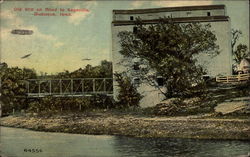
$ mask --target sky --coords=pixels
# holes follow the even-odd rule
[[[16,66],[20,67],[33,68],[38,72],[44,72],[52,74],[66,70],[73,71],[84,67],[88,64],[95,66],[100,64],[101,60],[107,60],[112,61],[111,50],[111,35],[112,10],[125,9],[152,8],[181,6],[202,5],[225,4],[227,9],[227,14],[231,20],[231,27],[235,29],[240,29],[243,33],[239,42],[249,46],[249,4],[248,0],[223,0],[181,1],[173,0],[147,1],[137,0],[123,1],[119,0],[113,1],[62,1],[5,1],[0,4],[1,21],[0,28],[1,44],[0,48],[1,58],[1,62],[5,62],[10,66]],[[62,9],[86,9],[82,12],[71,12],[71,16],[35,16],[32,14],[39,11],[18,11],[14,8],[32,8],[36,9],[41,8]],[[16,35],[9,32],[14,29],[20,29],[33,30],[33,35]],[[20,57],[32,53],[30,57],[23,59]],[[87,58],[92,60],[81,60]],[[59,15],[59,11],[54,12]],[[40,11],[44,13],[49,11]]]

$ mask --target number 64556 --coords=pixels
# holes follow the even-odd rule
[[[24,149],[24,152],[37,153],[43,152],[42,151],[42,149]]]

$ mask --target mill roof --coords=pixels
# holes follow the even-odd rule
[[[113,13],[116,14],[139,14],[150,13],[165,12],[180,11],[203,10],[212,10],[221,9],[225,9],[225,5],[204,5],[202,6],[191,6],[175,7],[168,7],[156,8],[140,9],[123,10],[113,10]]]

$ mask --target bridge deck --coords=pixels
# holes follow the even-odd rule
[[[59,97],[85,97],[89,96],[98,95],[112,96],[113,94],[113,79],[111,78],[74,78],[72,79],[68,78],[66,79],[33,79],[25,80],[26,88],[27,89],[26,93],[28,97],[44,97],[48,96]]]

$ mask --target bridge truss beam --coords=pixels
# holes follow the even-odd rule
[[[30,79],[25,81],[27,92],[26,92],[28,97],[43,97],[47,96],[62,97],[77,97],[98,95],[103,95],[112,96],[113,92],[113,79],[111,78],[76,78],[70,79]]]

